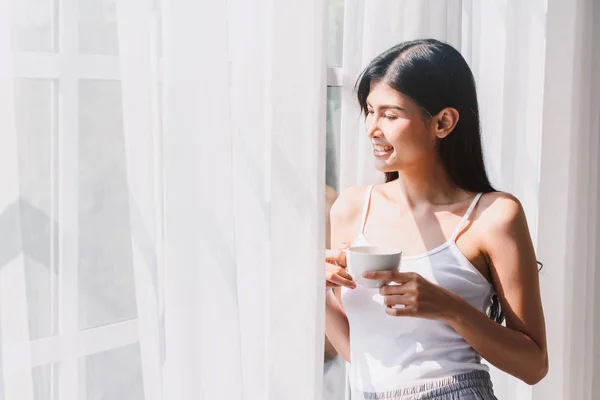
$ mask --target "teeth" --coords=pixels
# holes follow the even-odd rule
[[[393,148],[392,146],[374,145],[373,144],[374,149],[380,151],[389,151],[393,150]]]

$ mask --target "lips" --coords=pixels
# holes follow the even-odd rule
[[[391,154],[394,149],[392,146],[383,145],[373,144],[373,155],[376,157],[385,157]]]
[[[381,152],[388,152],[393,150],[393,146],[381,145],[374,144],[373,146],[374,150]]]

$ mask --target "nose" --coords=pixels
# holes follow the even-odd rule
[[[374,117],[371,121],[367,121],[366,125],[368,137],[371,139],[374,138],[378,138],[383,136],[383,134],[378,125],[379,119]]]

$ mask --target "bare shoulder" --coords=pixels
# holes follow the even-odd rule
[[[480,215],[486,223],[494,225],[503,225],[508,224],[525,215],[521,202],[512,194],[504,192],[490,192],[481,197]]]
[[[491,192],[484,195],[481,199],[477,218],[479,227],[484,229],[486,233],[483,237],[498,238],[498,235],[518,237],[529,234],[525,213],[522,204],[514,195],[503,192]]]
[[[521,287],[527,287],[532,290],[538,287],[538,267],[535,250],[523,207],[517,197],[506,193],[498,192],[485,194],[481,199],[482,205],[478,222],[482,222],[477,230],[481,241],[481,250],[489,261],[490,270],[494,278],[496,290],[501,292],[501,297],[515,294],[511,291]]]
[[[326,210],[330,210],[331,207],[337,198],[338,196],[337,191],[332,187],[328,185],[326,185],[326,191],[325,189],[326,199]]]
[[[365,197],[368,186],[354,186],[343,189],[333,204],[330,212],[332,235],[332,245],[343,241],[347,242],[352,240],[358,231]]]
[[[357,212],[359,215],[362,210],[366,193],[368,186],[353,186],[342,190],[333,204],[331,211],[332,217],[346,219],[354,217]]]

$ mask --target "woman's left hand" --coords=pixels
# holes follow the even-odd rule
[[[408,316],[425,318],[430,319],[449,319],[456,310],[462,299],[456,295],[441,287],[428,281],[419,274],[411,272],[385,271],[367,271],[363,273],[363,277],[368,279],[383,280],[396,283],[399,285],[385,285],[380,288],[379,292],[384,298],[384,303],[386,306],[386,313],[392,316]]]

